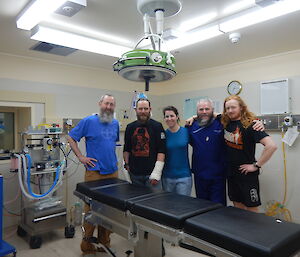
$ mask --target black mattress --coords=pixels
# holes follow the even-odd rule
[[[116,178],[108,178],[110,179],[105,179],[93,181],[85,182],[78,183],[76,186],[76,190],[75,191],[79,192],[88,196],[90,196],[93,190],[100,188],[108,187],[112,186],[116,186],[122,184],[130,184],[127,181]]]
[[[134,214],[170,227],[178,229],[182,229],[185,220],[190,217],[213,210],[218,208],[222,208],[222,205],[220,204],[205,200],[171,193],[165,194],[155,195],[149,198],[136,201],[128,200],[131,205],[129,211]]]
[[[225,208],[218,209],[199,215],[195,216],[186,220],[184,226],[184,232],[225,249],[246,257],[285,257],[289,256],[299,249],[300,239],[300,225],[289,222],[281,221],[263,214],[259,214],[232,207],[227,207]]]
[[[181,229],[185,220],[190,217],[218,208],[222,207],[222,205],[205,200],[180,195],[160,190],[154,190],[150,188],[142,186],[133,185],[125,181],[118,179],[109,179],[103,180],[89,182],[85,182],[77,184],[76,191],[81,193],[93,199],[123,211],[128,210],[132,213],[145,218],[177,229]]]
[[[76,191],[85,195],[93,199],[105,204],[123,211],[128,210],[130,205],[127,201],[136,199],[137,200],[144,198],[150,197],[156,194],[165,194],[166,192],[159,190],[155,190],[142,186],[133,185],[123,180],[117,179],[107,179],[95,181],[78,183],[76,187]]]

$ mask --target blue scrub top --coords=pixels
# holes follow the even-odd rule
[[[203,126],[201,127],[197,120],[193,122],[192,126],[188,127],[189,134],[191,139],[191,144],[193,148],[192,161],[192,172],[197,176],[203,179],[213,179],[224,178],[226,173],[225,162],[225,153],[224,132],[223,127],[220,121],[220,118],[216,118],[208,127]]]

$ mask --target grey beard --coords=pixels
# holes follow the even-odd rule
[[[111,123],[113,119],[113,112],[104,112],[100,111],[99,116],[99,121],[103,123]]]
[[[209,119],[205,120],[198,118],[198,122],[201,127],[204,126],[206,126],[204,127],[208,126],[213,122],[214,118],[212,115]]]

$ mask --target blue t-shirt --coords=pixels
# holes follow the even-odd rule
[[[193,148],[192,161],[192,172],[197,176],[203,179],[215,179],[224,178],[226,174],[225,157],[225,149],[224,134],[223,127],[220,121],[220,116],[218,116],[210,125],[201,127],[197,121],[193,122],[192,126],[188,127],[189,134],[191,139],[191,144]]]
[[[70,131],[69,136],[75,140],[79,142],[83,136],[84,138],[85,136],[87,157],[98,159],[95,163],[95,167],[88,167],[88,170],[96,170],[100,172],[100,174],[110,174],[117,171],[117,159],[115,151],[116,149],[116,142],[119,141],[119,125],[118,121],[114,119],[111,123],[104,123],[100,122],[98,115],[93,115],[85,118],[80,121],[77,126]]]
[[[189,137],[187,128],[180,127],[178,131],[173,133],[168,128],[166,131],[166,144],[167,150],[165,164],[163,172],[163,177],[168,178],[180,178],[187,177],[191,176],[191,172],[189,164],[188,155],[188,151]]]

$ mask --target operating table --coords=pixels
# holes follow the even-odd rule
[[[126,181],[118,179],[108,179],[88,182],[78,183],[74,194],[91,206],[90,222],[96,225],[100,225],[112,231],[129,240],[133,245],[135,257],[162,257],[162,240],[199,252],[204,251],[213,256],[279,257],[291,256],[300,250],[300,225],[259,214],[232,207],[226,207],[209,201],[162,191],[156,191],[149,188],[130,184]]]

